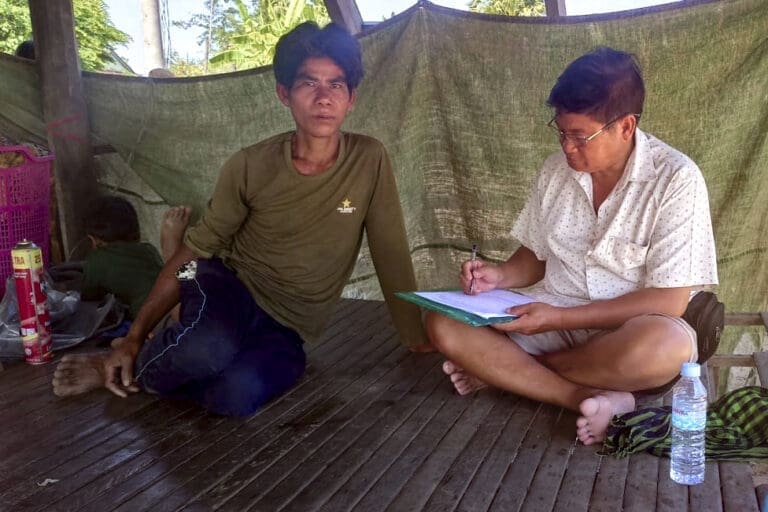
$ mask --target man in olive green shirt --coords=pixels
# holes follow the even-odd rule
[[[200,222],[186,233],[183,243],[166,265],[128,334],[108,356],[69,356],[57,368],[53,389],[60,395],[77,394],[103,385],[121,397],[141,388],[164,396],[193,399],[215,414],[249,415],[271,398],[292,386],[305,370],[305,358],[302,343],[318,337],[352,272],[365,231],[384,295],[401,339],[414,350],[427,349],[418,308],[393,298],[394,291],[416,288],[392,166],[382,145],[371,137],[340,132],[341,124],[353,106],[363,71],[358,41],[333,23],[322,29],[308,21],[282,37],[276,47],[274,63],[278,97],[291,111],[297,128],[236,152],[223,166],[212,197]],[[148,333],[180,299],[180,322],[145,343]]]

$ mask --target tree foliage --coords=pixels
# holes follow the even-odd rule
[[[73,0],[73,7],[75,22],[75,34],[82,68],[88,70],[103,70],[114,61],[110,54],[111,50],[120,45],[124,45],[131,40],[129,35],[117,29],[110,21],[104,0]],[[13,54],[19,44],[25,40],[32,39],[32,30],[29,10],[27,0],[2,0],[0,10],[0,51]]]
[[[260,0],[247,3],[243,0],[210,0],[218,5],[209,11],[210,20],[199,16],[191,20],[197,27],[204,27],[203,40],[210,35],[211,43],[211,53],[216,54],[210,58],[211,70],[216,71],[231,71],[262,66],[271,63],[277,41],[282,35],[303,21],[316,21],[320,26],[330,21],[330,17],[322,0]],[[209,25],[203,26],[209,21]]]
[[[178,52],[174,51],[170,56],[169,69],[176,77],[193,76],[198,76],[206,74],[206,70],[203,61],[200,59],[195,59],[188,56],[182,57]]]
[[[13,54],[20,43],[32,37],[31,23],[28,9],[27,0],[3,0],[3,4],[0,8],[0,51],[11,54]]]
[[[173,25],[186,30],[197,28],[201,33],[197,38],[197,43],[204,48],[204,55],[200,64],[201,75],[207,72],[207,65],[211,54],[217,53],[224,48],[230,36],[235,30],[239,19],[237,9],[231,4],[232,0],[205,0],[206,12],[193,14],[189,19],[180,21],[173,21]],[[172,65],[182,65],[190,71],[194,70],[188,66],[198,64],[193,60],[173,54],[171,58]]]
[[[546,12],[544,0],[471,0],[469,7],[471,11],[483,13],[511,16],[544,16]]]

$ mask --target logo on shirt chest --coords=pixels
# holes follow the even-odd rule
[[[350,214],[355,213],[356,207],[352,206],[352,202],[347,198],[345,198],[336,209],[338,213],[345,214]]]

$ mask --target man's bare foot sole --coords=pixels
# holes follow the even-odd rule
[[[171,207],[163,214],[163,218],[161,226],[160,239],[161,251],[163,260],[166,261],[174,254],[182,242],[185,231],[189,223],[189,219],[191,212],[191,208],[183,206],[178,207]]]
[[[467,395],[488,386],[479,379],[469,374],[450,360],[446,360],[443,364],[442,369],[450,378],[456,390],[459,395]]]
[[[104,374],[103,363],[107,356],[107,352],[99,354],[67,355],[62,358],[55,371],[52,383],[54,394],[61,397],[78,395],[104,386]]]
[[[635,410],[635,401],[631,392],[605,391],[581,402],[579,408],[581,415],[577,420],[577,437],[585,446],[601,442],[605,439],[607,428],[613,416]]]

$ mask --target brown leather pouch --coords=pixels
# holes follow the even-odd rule
[[[721,334],[724,327],[724,304],[720,302],[715,294],[711,292],[699,292],[691,299],[685,312],[682,317],[697,332],[698,354],[698,360],[700,364],[708,360],[716,351],[719,345]]]

